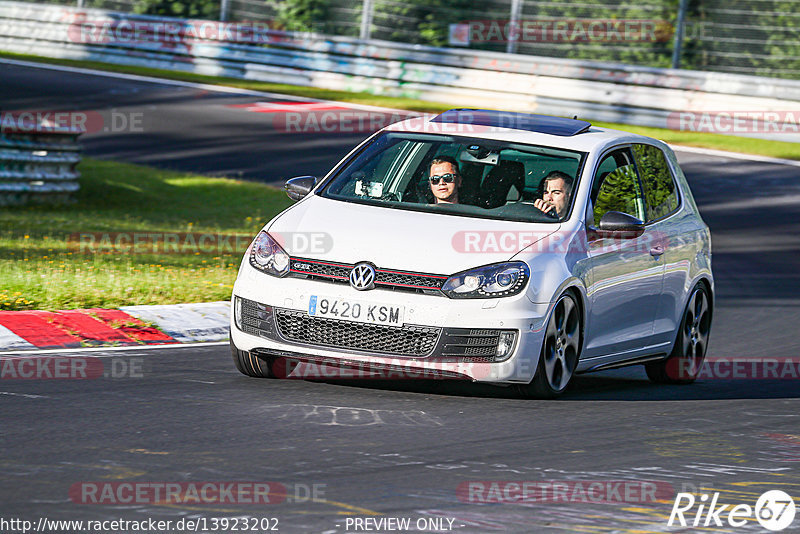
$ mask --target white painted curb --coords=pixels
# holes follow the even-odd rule
[[[5,349],[31,349],[36,348],[32,344],[20,337],[4,326],[0,325],[0,348]]]
[[[181,343],[219,341],[229,339],[230,304],[227,300],[219,302],[167,305],[133,306],[121,307],[120,310],[133,316],[143,321],[154,323],[158,328]]]

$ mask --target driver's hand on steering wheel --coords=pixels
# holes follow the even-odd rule
[[[534,206],[539,209],[543,212],[553,217],[558,218],[558,214],[555,206],[547,202],[542,199],[535,199],[534,202]]]

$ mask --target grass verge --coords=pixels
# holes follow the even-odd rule
[[[70,205],[13,207],[0,210],[0,310],[106,307],[140,304],[164,304],[224,300],[229,298],[242,253],[253,236],[267,220],[292,203],[282,191],[262,184],[201,176],[86,158],[80,163],[81,187],[75,203]],[[152,242],[166,235],[174,236],[174,246],[153,247]],[[138,235],[143,241],[134,249],[132,242]],[[149,241],[146,234],[157,236]],[[211,236],[201,243],[201,236]]]
[[[350,92],[308,87],[211,76],[143,67],[119,65],[90,61],[61,59],[6,52],[0,52],[0,57],[108,71],[133,74],[200,83],[222,85],[246,89],[326,100],[331,100],[432,113],[437,113],[453,107],[445,104],[408,98],[385,96],[362,92]],[[614,123],[592,122],[599,126],[638,133],[659,139],[673,144],[738,152],[773,157],[800,160],[800,144],[796,143],[756,139],[708,133],[686,132],[659,128],[634,126]]]

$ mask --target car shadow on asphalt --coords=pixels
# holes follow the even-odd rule
[[[645,377],[631,376],[623,370],[575,376],[567,391],[555,401],[680,401],[703,400],[768,399],[800,398],[800,379],[775,380],[699,380],[693,384],[679,385],[653,384]],[[350,388],[369,389],[442,396],[492,399],[527,400],[516,388],[454,380],[319,380],[325,383]]]
[[[731,380],[699,380],[691,384],[676,385],[654,384],[645,379],[592,375],[582,375],[575,378],[569,389],[560,399],[573,401],[596,400],[631,401],[675,401],[708,400],[764,399],[800,398],[800,380],[757,380],[753,379]]]

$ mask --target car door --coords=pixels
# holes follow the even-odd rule
[[[653,326],[662,288],[663,266],[659,256],[650,255],[650,241],[657,236],[648,228],[640,235],[625,234],[597,231],[603,216],[611,210],[629,214],[644,222],[646,218],[645,200],[631,150],[628,146],[613,150],[602,157],[594,173],[587,219],[587,253],[589,257],[591,285],[586,289],[590,303],[587,320],[585,353],[581,360],[601,359],[600,364],[636,357],[653,341]]]
[[[654,321],[654,342],[659,343],[670,343],[674,338],[683,310],[683,301],[687,290],[686,285],[689,278],[690,263],[696,252],[696,243],[694,237],[698,229],[695,219],[680,212],[680,199],[678,187],[663,151],[658,147],[647,144],[632,144],[632,150],[641,179],[646,205],[646,221],[648,232],[652,235],[651,254],[660,254],[664,269],[664,282]]]

